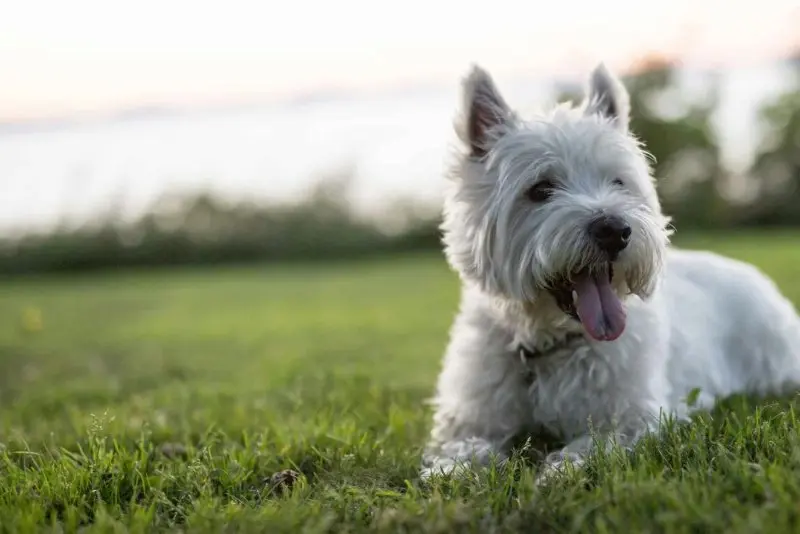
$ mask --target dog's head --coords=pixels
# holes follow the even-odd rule
[[[576,107],[564,104],[532,120],[522,120],[510,109],[487,73],[476,66],[463,83],[463,107],[457,129],[464,148],[452,175],[452,188],[446,196],[443,229],[447,257],[463,278],[493,295],[525,304],[527,309],[550,312],[561,320],[579,320],[589,335],[598,340],[614,340],[622,333],[625,325],[624,299],[632,293],[646,299],[655,287],[668,241],[668,218],[663,216],[651,174],[647,155],[629,129],[629,98],[625,87],[601,64],[591,74],[584,103]]]

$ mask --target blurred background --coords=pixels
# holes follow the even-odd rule
[[[115,530],[327,532],[431,526],[438,531],[540,525],[547,531],[634,524],[697,525],[787,525],[796,518],[796,439],[787,429],[800,404],[731,404],[731,415],[692,428],[629,463],[596,464],[628,469],[612,476],[596,470],[557,500],[532,499],[532,477],[515,468],[513,477],[481,477],[479,486],[456,484],[424,489],[417,482],[420,453],[430,431],[429,402],[458,299],[459,281],[443,260],[438,225],[462,77],[474,62],[490,71],[508,102],[524,114],[580,95],[586,76],[601,60],[623,77],[633,98],[632,127],[659,161],[655,170],[665,211],[673,217],[676,244],[714,250],[758,265],[800,307],[800,0],[541,1],[406,0],[0,0],[0,525],[3,532]],[[612,503],[601,489],[605,479],[615,483]],[[305,480],[287,495],[299,472]]]
[[[421,2],[386,3],[365,1],[217,2],[139,0],[135,2],[28,0],[7,3],[0,20],[0,271],[5,274],[153,265],[338,258],[439,248],[437,224],[461,76],[476,62],[490,71],[511,104],[527,112],[565,98],[578,98],[585,75],[601,59],[625,78],[633,99],[633,128],[658,160],[656,170],[665,207],[680,232],[800,226],[800,8],[796,0],[632,2],[626,0],[599,2]]]

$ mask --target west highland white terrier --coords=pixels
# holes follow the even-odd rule
[[[599,442],[631,447],[644,433],[656,429],[663,414],[684,418],[695,408],[708,409],[719,398],[735,393],[784,394],[800,384],[800,321],[793,306],[767,277],[750,265],[707,252],[678,250],[669,246],[669,218],[662,213],[646,152],[629,130],[629,96],[623,85],[601,64],[591,74],[584,103],[576,107],[565,103],[531,120],[524,120],[511,110],[486,72],[476,66],[463,82],[463,108],[457,130],[464,149],[453,169],[444,206],[443,238],[447,258],[462,280],[461,302],[438,381],[431,438],[423,459],[422,477],[507,457],[513,439],[542,432],[564,442],[563,449],[547,455],[541,477],[558,473],[567,458],[579,465]],[[691,408],[685,400],[696,387],[700,392]]]

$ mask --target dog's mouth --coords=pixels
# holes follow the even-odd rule
[[[612,263],[608,262],[579,270],[568,279],[564,279],[550,290],[561,310],[580,322],[586,331],[592,338],[602,341],[611,341],[617,339],[624,330],[626,322],[626,311],[620,299],[615,292],[611,284],[614,272]]]

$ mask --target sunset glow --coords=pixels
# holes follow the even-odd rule
[[[699,64],[742,64],[781,55],[798,42],[799,9],[796,0],[766,0],[759,2],[678,0],[660,3],[613,0],[602,2],[483,2],[410,0],[392,3],[359,0],[263,2],[237,0],[203,3],[189,0],[114,2],[99,0],[28,0],[4,6],[0,27],[0,119],[34,117],[77,112],[112,110],[124,106],[155,104],[190,105],[248,99],[269,99],[323,89],[377,89],[413,83],[451,83],[472,62],[482,63],[500,78],[505,76],[562,74],[581,69],[601,59],[618,69],[624,69],[637,55],[653,50]]]

